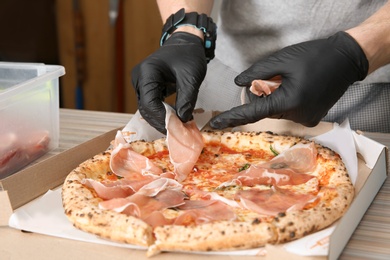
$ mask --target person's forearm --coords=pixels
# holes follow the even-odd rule
[[[200,14],[204,13],[210,16],[214,1],[212,0],[157,0],[157,3],[163,23],[165,23],[166,19],[171,15],[175,13],[182,8],[185,8],[186,13],[192,12],[196,12]],[[203,33],[199,30],[195,28],[188,26],[184,26],[177,29],[176,32],[183,31],[191,33],[197,35],[203,39]]]
[[[348,33],[357,41],[365,53],[367,58],[369,62],[369,73],[370,73],[383,66],[390,63],[390,0],[380,9],[368,19],[358,26],[350,29],[346,31]]]
[[[186,12],[198,12],[199,14],[204,13],[210,16],[213,5],[214,0],[157,0],[158,7],[161,15],[162,21],[165,22],[168,17],[172,14],[175,13],[182,8],[185,8]]]

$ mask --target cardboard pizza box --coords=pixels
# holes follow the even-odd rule
[[[11,213],[16,209],[40,196],[48,190],[61,186],[67,174],[81,162],[106,149],[110,142],[114,138],[117,128],[80,145],[38,163],[0,181],[0,226],[0,244],[5,244],[9,248],[19,249],[21,247],[16,243],[22,243],[25,254],[32,254],[40,259],[50,259],[54,256],[59,259],[68,259],[83,254],[84,258],[103,259],[121,259],[125,258],[146,259],[145,251],[124,248],[119,245],[116,247],[36,234],[17,233],[14,229],[6,227]],[[267,255],[260,259],[337,259],[372,201],[387,177],[389,169],[388,153],[387,148],[361,134],[357,134],[357,138],[362,142],[360,153],[372,153],[372,148],[378,149],[372,168],[366,167],[366,163],[359,158],[359,178],[357,182],[355,199],[346,214],[339,222],[331,236],[328,255],[324,257],[301,256],[285,251],[282,245],[274,245],[266,246]],[[306,136],[314,136],[332,130],[332,124],[323,122],[313,128],[307,128],[293,123],[280,120],[262,121],[258,123],[243,127],[242,130],[266,131],[272,131],[276,133]],[[159,259],[195,259],[204,258],[206,254],[200,253],[168,253],[155,257]],[[242,259],[242,255],[228,254],[221,255],[216,252],[206,256],[211,259]],[[15,252],[8,252],[3,253],[16,256]],[[46,252],[49,247],[50,255]],[[42,253],[38,250],[42,246]]]

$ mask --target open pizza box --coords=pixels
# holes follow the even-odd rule
[[[118,129],[114,129],[85,143],[30,166],[7,178],[0,180],[0,226],[10,226],[14,228],[47,235],[42,238],[49,248],[51,243],[55,243],[51,236],[70,238],[73,251],[78,246],[85,256],[103,254],[109,245],[110,249],[110,256],[114,257],[123,254],[122,246],[126,248],[126,257],[146,258],[144,248],[116,243],[100,239],[73,228],[69,222],[65,221],[76,235],[70,235],[67,230],[52,231],[61,226],[55,222],[61,218],[66,220],[60,200],[60,187],[68,173],[83,161],[106,149],[115,136]],[[213,258],[224,259],[228,256],[232,259],[240,258],[244,255],[251,256],[262,259],[337,259],[348,242],[355,229],[387,177],[389,169],[388,152],[386,147],[364,136],[364,133],[358,133],[349,129],[349,124],[341,125],[323,122],[313,128],[307,128],[291,122],[282,120],[264,119],[254,124],[243,126],[237,129],[243,131],[270,131],[281,134],[305,136],[307,138],[320,135],[332,139],[337,139],[340,134],[347,133],[349,137],[341,136],[338,143],[344,145],[345,141],[351,141],[356,148],[352,158],[356,158],[356,177],[353,181],[355,185],[356,193],[353,203],[343,217],[330,228],[302,239],[293,242],[288,245],[270,245],[259,249],[223,252],[197,252],[165,253],[154,258],[163,257],[170,253],[170,259],[175,257],[192,259],[203,257],[207,254]],[[34,210],[35,204],[40,205],[44,204],[45,211],[32,213],[28,210]],[[58,201],[53,204],[43,200],[55,193]],[[201,121],[208,120],[212,115],[212,113],[198,117]],[[61,216],[55,216],[50,219],[54,207]],[[27,220],[24,227],[21,223],[24,216]],[[84,241],[88,242],[89,247],[84,248]],[[63,255],[64,259],[68,257]]]

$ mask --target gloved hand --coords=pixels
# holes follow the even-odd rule
[[[192,119],[192,114],[197,98],[199,88],[206,74],[207,66],[205,51],[202,40],[198,37],[189,33],[181,32],[175,32],[171,36],[158,50],[149,56],[139,64],[132,70],[132,83],[136,91],[138,102],[138,107],[141,115],[147,122],[159,131],[165,134],[165,109],[163,103],[165,97],[177,92],[175,107],[178,116],[184,123]]]
[[[256,63],[235,78],[235,83],[240,86],[249,87],[254,79],[268,79],[280,75],[282,79],[281,86],[265,98],[250,94],[250,103],[236,107],[213,118],[210,123],[211,127],[219,129],[252,123],[267,117],[288,119],[310,127],[317,125],[327,112],[339,99],[351,84],[365,78],[368,72],[368,61],[362,49],[351,36],[344,32],[339,32],[329,38],[305,42],[287,47]]]

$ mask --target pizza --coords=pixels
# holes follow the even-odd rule
[[[354,196],[354,188],[340,155],[326,147],[301,137],[280,135],[271,132],[199,131],[192,122],[173,127],[167,124],[167,137],[152,141],[137,140],[132,142],[125,142],[126,133],[119,131],[111,148],[82,163],[67,176],[62,189],[62,197],[65,213],[75,227],[106,239],[146,247],[148,257],[164,251],[213,251],[255,248],[270,244],[278,244],[292,241],[329,226],[341,217],[347,210]]]

